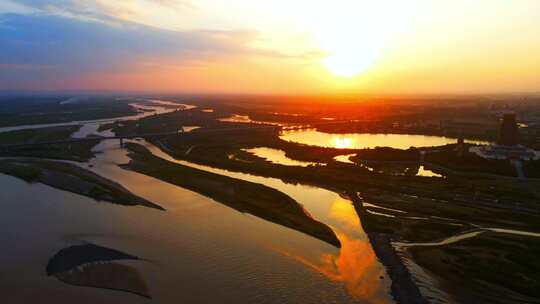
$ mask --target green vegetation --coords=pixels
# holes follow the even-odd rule
[[[381,235],[381,239],[417,242],[429,242],[439,240],[472,229],[474,225],[533,231],[540,231],[540,207],[538,203],[539,195],[534,189],[540,187],[540,183],[533,181],[521,181],[493,176],[477,176],[473,175],[469,178],[450,174],[444,179],[437,179],[403,175],[386,175],[374,173],[358,166],[331,162],[326,166],[296,167],[278,165],[241,151],[241,149],[259,146],[277,148],[286,151],[288,157],[300,160],[311,160],[328,159],[330,155],[346,154],[338,149],[322,149],[290,143],[281,142],[274,129],[265,129],[207,133],[195,131],[181,137],[171,137],[154,141],[163,146],[177,158],[230,170],[277,178],[293,183],[311,184],[340,192],[350,193],[350,197],[354,197],[356,192],[360,192],[364,200],[382,207],[400,210],[407,213],[392,212],[384,209],[362,207],[361,202],[355,200],[355,205],[359,211],[364,229],[370,235]],[[368,212],[369,211],[393,215],[395,217],[388,217]],[[235,159],[228,158],[229,154],[235,154]],[[390,263],[385,266],[394,268],[395,264]],[[375,246],[385,246],[374,242]]]
[[[415,148],[411,148],[407,150],[403,150],[386,147],[379,147],[372,149],[364,149],[359,151],[356,156],[351,157],[350,160],[354,162],[359,162],[363,160],[374,161],[381,161],[404,162],[418,162],[420,159],[420,152]]]
[[[290,158],[305,161],[315,161],[319,159],[328,159],[330,155],[337,155],[349,152],[337,149],[309,147],[283,141],[278,138],[275,129],[250,129],[214,132],[203,132],[205,128],[179,136],[172,136],[154,141],[165,148],[177,158],[230,170],[279,178],[287,181],[307,183],[341,191],[357,190],[362,191],[370,188],[449,201],[463,201],[468,203],[477,202],[484,204],[494,204],[501,208],[513,208],[517,200],[524,207],[538,209],[538,194],[523,182],[493,177],[478,177],[466,179],[460,176],[449,175],[447,179],[439,179],[411,176],[391,176],[374,173],[362,167],[330,161],[327,166],[293,167],[274,164],[240,150],[247,148],[266,147],[284,150]],[[301,158],[295,156],[303,151],[305,156]],[[236,155],[233,160],[228,157],[232,154]]]
[[[540,160],[533,160],[529,161],[525,161],[523,164],[523,168],[525,176],[529,178],[540,178]]]
[[[120,185],[91,172],[76,165],[64,162],[30,159],[16,158],[18,159],[10,159],[0,160],[0,172],[4,174],[11,175],[22,179],[28,182],[38,182],[63,190],[90,197],[99,201],[107,201],[116,204],[130,206],[139,205],[164,210],[161,207],[133,194]]]
[[[362,212],[362,225],[371,233],[381,233],[391,235],[395,238],[404,241],[427,242],[439,239],[443,237],[455,234],[471,226],[467,225],[459,226],[447,221],[428,218],[424,219],[404,216],[402,217],[394,218],[377,214],[372,214],[368,212]],[[386,210],[381,211],[376,208],[366,208],[366,210],[387,214]]]
[[[71,134],[75,132],[80,129],[81,125],[75,125],[71,126],[67,126],[51,127],[35,129],[30,129],[5,132],[0,133],[0,145],[15,144],[32,143],[50,141],[54,141],[63,140],[69,138]]]
[[[224,116],[223,114],[209,113],[203,112],[197,108],[190,110],[180,110],[159,115],[151,115],[136,121],[125,121],[120,124],[117,124],[113,130],[118,135],[142,134],[166,132],[174,132],[183,126],[203,126],[214,127],[220,124],[215,120]]]
[[[426,199],[425,210],[436,210],[444,206],[448,206],[447,210],[474,207],[489,208],[482,216],[489,218],[492,210],[500,212],[501,220],[508,218],[504,226],[520,226],[521,221],[516,218],[516,214],[537,214],[540,208],[537,203],[540,198],[539,193],[534,190],[540,186],[537,182],[502,179],[493,176],[471,175],[468,179],[450,173],[447,178],[441,179],[403,175],[390,175],[377,174],[359,166],[334,162],[332,158],[337,155],[362,152],[359,150],[352,150],[312,147],[284,141],[279,138],[277,128],[271,127],[255,128],[247,129],[245,124],[221,123],[214,121],[218,113],[201,113],[198,109],[162,115],[141,120],[137,123],[132,122],[116,129],[120,133],[124,132],[128,134],[135,128],[144,130],[172,124],[201,125],[201,129],[185,134],[152,140],[158,145],[164,148],[176,158],[229,170],[277,178],[293,183],[311,184],[340,192],[383,193],[396,197],[406,195]],[[328,166],[293,167],[274,164],[241,150],[255,147],[266,147],[283,150],[289,158],[303,161],[328,162]],[[368,154],[374,158],[388,159],[395,152],[405,159],[417,158],[417,152],[412,150],[371,149]],[[453,145],[430,149],[431,154],[440,149],[455,154]],[[385,157],[378,157],[376,151],[385,151]],[[467,211],[456,216],[467,216]],[[444,211],[437,216],[445,217]],[[413,199],[409,204],[414,205]]]
[[[265,219],[302,232],[320,239],[339,248],[340,243],[333,231],[327,226],[313,219],[298,203],[288,196],[278,191],[260,184],[253,183],[215,174],[169,162],[154,156],[145,147],[135,144],[129,143],[125,145],[130,151],[129,155],[133,160],[128,164],[122,167],[160,179],[205,195],[242,212],[246,212]]]
[[[473,173],[483,173],[507,176],[516,177],[516,171],[509,161],[499,160],[493,160],[485,159],[473,153],[466,151],[465,150],[461,156],[455,150],[455,146],[449,145],[437,152],[427,153],[425,157],[426,162],[441,166],[455,171],[459,171],[472,174]]]
[[[137,121],[130,121],[122,122],[121,126],[117,124],[113,131],[120,135],[139,134],[162,132],[174,132],[181,126],[200,126],[203,132],[194,131],[189,132],[197,135],[185,134],[181,135],[182,139],[189,137],[188,145],[198,145],[220,149],[228,149],[232,154],[243,148],[267,147],[286,151],[288,157],[302,161],[319,162],[332,162],[334,156],[354,153],[359,150],[349,149],[338,149],[314,147],[283,141],[277,137],[278,128],[274,126],[257,125],[255,131],[252,125],[237,123],[222,123],[215,120],[229,115],[217,112],[209,113],[203,112],[199,108],[146,117]],[[204,133],[208,130],[212,130],[212,133]],[[224,139],[232,141],[224,143]],[[231,133],[230,129],[237,129]],[[247,152],[244,157],[249,157]]]
[[[0,156],[16,156],[33,157],[79,161],[86,161],[94,157],[94,153],[90,150],[99,143],[99,139],[90,141],[82,142],[71,144],[64,144],[46,145],[32,146],[13,148],[8,148],[3,151],[0,148]],[[64,126],[35,129],[20,130],[0,133],[0,146],[4,145],[30,143],[67,140],[75,132],[82,126],[75,125],[73,126]]]
[[[371,149],[361,149],[356,155],[349,158],[352,161],[364,167],[365,166],[370,168],[373,172],[390,175],[408,175],[413,176],[417,175],[420,165],[421,154],[419,150],[415,148],[411,148],[406,150],[397,149],[386,147],[378,147]]]
[[[446,291],[457,297],[458,303],[519,303],[531,301],[529,297],[538,298],[537,290],[533,293],[535,287],[529,288],[531,281],[538,282],[538,264],[535,257],[539,252],[540,240],[531,238],[507,236],[499,234],[490,237],[490,242],[481,241],[487,233],[475,238],[449,245],[434,247],[411,247],[406,249],[412,256],[413,260],[425,269],[436,275]],[[524,212],[518,208],[512,209],[501,209],[493,204],[482,204],[478,202],[434,200],[426,197],[409,195],[375,189],[366,189],[361,193],[362,197],[354,200],[355,206],[362,219],[364,230],[375,237],[375,242],[391,239],[406,242],[433,242],[482,227],[501,227],[527,231],[540,231],[540,215],[537,210]],[[368,205],[363,207],[364,202],[375,204],[381,208]],[[497,294],[497,297],[485,298],[490,294]],[[510,245],[504,240],[513,240]]]
[[[112,97],[89,96],[72,98],[71,96],[60,96],[56,97],[6,97],[0,98],[0,127],[23,125],[58,123],[75,121],[101,119],[111,118],[137,114],[137,112],[128,104],[134,100],[117,100]]]
[[[381,216],[363,212],[363,224],[367,225],[368,231],[389,233],[390,229],[399,239],[415,242],[441,239],[449,236],[456,232],[456,227],[465,230],[471,229],[474,225],[484,227],[496,227],[521,230],[540,231],[540,213],[538,209],[525,210],[518,208],[502,208],[496,204],[485,204],[473,201],[461,201],[457,200],[449,201],[422,196],[418,196],[372,188],[366,188],[361,193],[363,199],[354,201],[358,209],[364,209],[363,202],[369,203],[383,207],[402,211],[402,213],[392,213],[388,210],[366,207],[366,209],[392,215],[396,217],[381,219]],[[421,229],[422,225],[427,222],[446,225],[447,229],[442,231],[430,228]],[[371,218],[376,225],[370,226]],[[383,224],[377,225],[381,220]],[[434,234],[437,230],[441,233]],[[389,222],[396,222],[394,225]]]
[[[487,232],[471,239],[443,246],[423,247],[413,247],[408,250],[419,265],[428,269],[442,280],[447,288],[452,290],[459,303],[529,303],[536,302],[540,297],[540,261],[537,257],[540,253],[540,239],[535,238],[496,234]]]

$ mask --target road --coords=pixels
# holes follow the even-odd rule
[[[515,166],[517,175],[519,179],[526,179],[526,177],[523,170],[523,162],[520,160],[511,160],[511,163]]]

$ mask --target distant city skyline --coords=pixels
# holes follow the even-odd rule
[[[33,0],[2,0],[0,6],[0,90],[38,90],[147,91],[205,93],[302,95],[331,94],[458,94],[532,92],[540,92],[540,2],[532,0],[502,1],[485,0],[429,1],[379,1],[339,0],[335,1],[279,0],[268,2],[241,0],[216,1],[208,0],[127,1]]]

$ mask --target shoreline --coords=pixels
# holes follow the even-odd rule
[[[397,252],[393,247],[391,243],[391,236],[383,233],[371,233],[367,232],[368,238],[377,257],[384,266],[392,282],[391,287],[391,294],[397,303],[404,304],[410,303],[413,304],[425,304],[429,303],[421,293],[418,287],[414,281],[412,275],[404,264]]]
[[[128,156],[132,159],[128,164],[119,166],[125,169],[147,175],[206,196],[218,202],[241,212],[250,214],[283,226],[287,227],[314,237],[340,249],[341,244],[334,231],[328,226],[316,220],[297,202],[290,197],[272,188],[263,185],[216,174],[196,169],[167,161],[153,155],[144,147],[137,144],[127,143],[126,146],[130,152]]]
[[[378,259],[385,268],[387,273],[391,280],[391,295],[397,303],[404,304],[425,304],[430,303],[421,293],[418,287],[414,281],[412,275],[402,261],[397,252],[391,243],[391,234],[370,232],[369,231],[362,220],[361,224],[368,237],[370,243]],[[361,201],[354,195],[349,195],[360,218],[366,213]]]
[[[143,198],[137,196],[119,184],[79,166],[70,163],[59,161],[31,159],[19,158],[20,159],[0,160],[0,173],[12,176],[23,180],[29,183],[33,183],[38,182],[54,188],[89,197],[99,202],[103,201],[115,204],[127,206],[136,206],[138,205],[165,211],[164,208]]]

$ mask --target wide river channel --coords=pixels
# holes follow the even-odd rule
[[[390,293],[390,283],[385,270],[376,257],[350,200],[333,192],[309,186],[287,184],[279,180],[226,171],[192,164],[175,160],[151,144],[141,141],[157,155],[163,158],[209,171],[267,185],[285,193],[301,203],[313,217],[333,228],[343,245],[340,249],[299,232],[232,209],[204,196],[144,175],[122,169],[118,165],[130,161],[116,140],[106,140],[93,149],[98,153],[94,159],[80,165],[121,184],[134,193],[164,207],[166,212],[143,207],[128,207],[95,201],[89,198],[38,184],[30,184],[8,175],[0,175],[1,192],[0,197],[4,209],[0,216],[1,239],[4,251],[0,258],[2,283],[0,287],[6,303],[36,303],[46,299],[63,303],[148,303],[148,299],[130,293],[69,285],[46,275],[45,268],[49,259],[61,249],[86,242],[119,250],[143,258],[143,261],[121,262],[135,268],[147,283],[154,303],[393,303]],[[83,137],[97,132],[96,122],[87,122],[74,136]],[[161,108],[161,113],[171,109]],[[31,128],[23,125],[20,129]]]
[[[208,167],[174,159],[154,145],[142,140],[135,142],[146,146],[154,155],[175,163],[268,186],[287,194],[301,204],[312,217],[332,227],[343,246],[338,248],[299,232],[237,211],[199,194],[145,175],[122,169],[117,165],[129,162],[126,150],[120,148],[118,140],[104,140],[94,148],[97,157],[78,165],[116,182],[138,195],[163,207],[166,211],[142,207],[128,207],[102,202],[40,184],[30,184],[13,177],[0,174],[0,201],[3,207],[0,217],[0,240],[4,246],[0,259],[0,288],[6,303],[38,303],[43,302],[74,303],[256,303],[395,303],[390,294],[391,282],[373,250],[352,203],[348,198],[321,188],[297,184],[288,184],[280,180]],[[47,263],[60,249],[88,242],[135,255],[143,260],[119,262],[136,269],[148,286],[151,300],[132,293],[69,285],[45,273]],[[405,149],[409,147],[435,146],[455,142],[451,138],[415,135],[349,134],[328,134],[310,130],[282,133],[281,139],[312,145],[341,148],[370,148],[382,146]],[[82,138],[94,134],[105,136],[115,135],[110,129],[98,133],[99,125],[116,120],[131,120],[180,109],[189,110],[194,106],[159,100],[142,100],[131,105],[140,110],[140,114],[113,119],[0,128],[0,132],[67,125],[82,125],[71,137]],[[413,244],[395,243],[395,247],[400,250],[409,246],[436,246],[472,237],[487,231],[540,237],[538,233],[491,228],[480,228],[476,231],[450,237],[438,242]],[[445,302],[447,296],[430,283],[432,279],[409,260],[405,260],[425,296],[436,303]],[[317,165],[288,159],[283,152],[262,147],[246,151],[274,162],[300,166]],[[183,127],[187,133],[197,127]],[[338,160],[348,162],[348,154]]]

